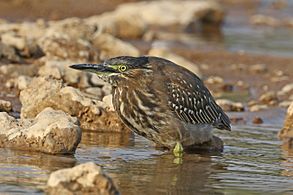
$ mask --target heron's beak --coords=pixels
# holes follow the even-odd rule
[[[71,68],[83,71],[92,72],[98,74],[105,74],[118,73],[118,71],[109,66],[106,66],[102,64],[74,64],[76,65],[71,65],[70,68]]]

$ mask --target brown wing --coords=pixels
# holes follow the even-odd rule
[[[215,128],[222,129],[231,130],[230,121],[228,117],[219,106],[218,106],[208,90],[203,83],[197,76],[183,68],[182,69],[184,73],[170,73],[170,78],[167,82],[167,88],[169,96],[168,100],[168,104],[171,109],[177,116],[179,118],[187,123],[196,124],[212,124]]]

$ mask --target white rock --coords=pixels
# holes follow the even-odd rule
[[[6,113],[0,113],[0,147],[16,148],[19,149],[37,151],[54,154],[60,154],[73,153],[75,150],[81,139],[81,131],[78,125],[77,119],[70,116],[61,111],[56,111],[51,108],[46,108],[41,112],[37,115],[35,119],[15,119]]]
[[[78,165],[72,168],[63,169],[53,172],[50,176],[47,183],[48,190],[48,194],[52,195],[62,194],[88,194],[111,195],[115,195],[120,194],[116,186],[110,177],[105,174],[99,166],[92,162],[82,164]]]
[[[183,25],[187,25],[192,22],[199,21],[203,18],[208,18],[212,21],[220,23],[223,19],[224,14],[223,10],[220,5],[213,1],[194,1],[190,0],[184,1],[177,1],[164,0],[160,1],[149,1],[133,3],[123,4],[118,7],[115,11],[121,15],[133,15],[133,17],[141,17],[146,23],[150,25],[154,25],[165,26],[178,24]]]
[[[78,89],[64,85],[61,80],[57,80],[50,78],[42,77],[38,77],[33,79],[28,87],[20,92],[20,100],[22,105],[21,112],[21,118],[33,118],[45,108],[47,107],[51,107],[55,109],[64,111],[72,116],[78,117],[80,122],[81,128],[90,130],[94,130],[122,132],[128,131],[128,129],[121,121],[116,113],[112,111],[107,111],[107,108],[111,105],[106,105],[105,102],[100,101],[97,99],[91,99],[88,97]]]
[[[20,50],[23,50],[26,46],[27,43],[24,37],[14,35],[11,33],[6,33],[1,35],[1,40],[4,44],[12,46]]]

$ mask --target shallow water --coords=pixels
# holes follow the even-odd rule
[[[281,127],[281,117],[276,117],[264,125],[239,125],[233,126],[233,132],[216,132],[225,142],[224,152],[220,154],[185,154],[182,164],[175,161],[172,155],[155,149],[152,143],[141,137],[134,137],[130,135],[89,132],[84,131],[82,141],[74,156],[58,156],[5,149],[0,149],[0,192],[13,193],[41,194],[47,180],[49,173],[57,169],[71,167],[77,164],[92,161],[101,166],[115,181],[118,185],[122,194],[236,194],[293,194],[293,152],[281,147],[281,143],[276,136],[278,131]]]

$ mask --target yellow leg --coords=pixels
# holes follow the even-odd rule
[[[183,147],[181,143],[179,142],[177,142],[173,150],[173,153],[175,157],[180,158],[183,156]]]

